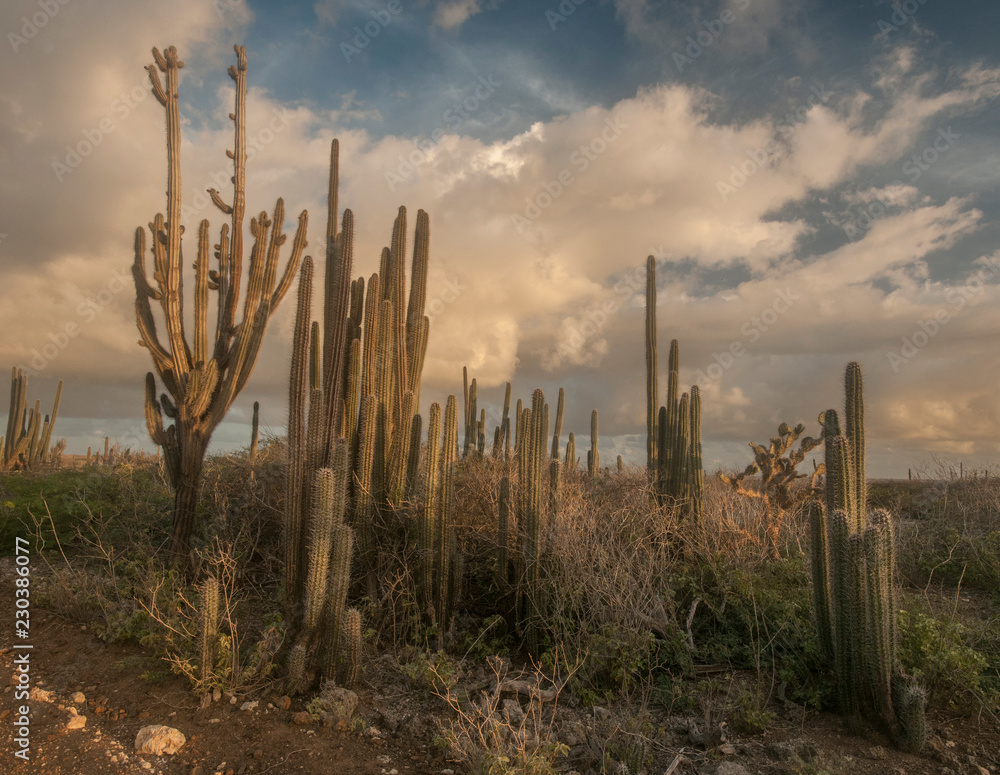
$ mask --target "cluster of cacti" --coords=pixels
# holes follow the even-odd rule
[[[51,415],[42,415],[40,400],[36,400],[33,408],[28,408],[27,391],[27,378],[21,369],[12,368],[10,399],[5,436],[0,437],[0,468],[5,469],[19,468],[32,469],[53,460],[53,453],[60,453],[65,443],[51,447],[51,437],[58,413],[63,385],[62,380],[58,384]]]
[[[517,518],[520,529],[522,573],[518,576],[524,579],[524,589],[520,591],[518,608],[522,613],[521,618],[528,647],[534,653],[538,652],[541,619],[543,615],[539,598],[541,564],[550,522],[557,515],[551,510],[559,505],[557,495],[553,495],[547,509],[543,507],[543,473],[548,454],[548,413],[543,391],[537,388],[532,395],[532,406],[521,411],[516,448],[519,494],[517,502]],[[559,461],[551,460],[550,475],[555,477],[555,486],[558,486]]]
[[[845,429],[842,434],[836,410],[828,410],[821,418],[824,427],[826,480],[824,502],[812,504],[810,515],[814,610],[821,649],[834,666],[840,712],[851,719],[863,714],[873,717],[897,737],[899,745],[906,750],[919,750],[925,739],[924,691],[901,673],[897,658],[896,605],[894,586],[895,559],[891,516],[883,510],[868,511],[865,466],[864,412],[862,375],[859,364],[851,362],[846,371]]]
[[[291,286],[306,242],[307,213],[301,212],[291,254],[280,280],[277,272],[280,248],[287,238],[282,232],[285,217],[284,202],[278,198],[272,219],[263,210],[249,225],[254,239],[241,321],[236,322],[236,311],[240,302],[244,252],[245,170],[247,159],[246,105],[246,49],[236,45],[237,64],[228,71],[236,86],[235,112],[230,114],[235,126],[235,148],[227,153],[234,163],[232,204],[225,203],[215,188],[208,191],[214,204],[232,220],[223,226],[215,250],[217,269],[210,269],[210,241],[208,220],[199,225],[195,263],[194,332],[190,345],[186,338],[182,288],[183,278],[180,169],[181,125],[178,90],[179,71],[183,66],[174,47],[153,51],[155,64],[147,67],[154,96],[165,109],[167,136],[167,214],[157,214],[150,224],[154,285],[147,280],[145,230],[139,226],[135,233],[133,274],[136,288],[136,315],[141,345],[148,349],[156,371],[166,390],[158,399],[155,374],[146,375],[146,420],[151,439],[164,450],[165,471],[175,492],[171,550],[176,559],[186,560],[197,507],[203,458],[212,433],[246,383],[254,367],[268,321]],[[217,292],[215,335],[209,348],[208,325],[210,291]],[[165,341],[161,343],[150,300],[160,303],[165,327]],[[174,423],[165,428],[163,413]]]
[[[426,465],[426,494],[422,505],[419,532],[422,563],[422,592],[425,610],[431,623],[437,626],[440,637],[450,627],[461,580],[460,562],[457,553],[454,519],[454,471],[456,464],[457,440],[457,399],[449,395],[445,411],[443,438],[441,432],[441,409],[438,403],[430,405]],[[438,446],[439,437],[443,442]]]
[[[655,500],[660,505],[666,504],[682,515],[700,520],[702,511],[703,476],[701,436],[701,401],[699,386],[692,386],[691,391],[679,396],[679,349],[677,340],[671,340],[668,365],[668,385],[665,405],[659,405],[657,364],[655,259],[650,255],[647,261],[646,327],[647,406],[647,468]]]
[[[391,247],[383,248],[379,273],[352,281],[354,222],[352,210],[346,209],[338,232],[339,142],[334,140],[331,147],[327,239],[322,322],[311,322],[313,261],[307,256],[301,269],[293,340],[289,393],[289,467],[285,524],[286,548],[286,614],[292,630],[301,633],[289,656],[289,677],[308,676],[316,648],[299,648],[303,637],[309,645],[316,615],[325,617],[326,675],[334,678],[340,660],[337,643],[344,637],[344,610],[352,560],[347,537],[319,550],[308,540],[316,534],[317,521],[330,517],[321,488],[311,486],[324,467],[340,471],[338,459],[343,448],[344,510],[357,542],[357,570],[373,594],[380,537],[406,503],[415,499],[419,482],[418,467],[422,420],[416,412],[430,320],[424,315],[430,226],[426,213],[418,211],[408,301],[405,270],[407,225],[405,208],[400,208],[392,231]],[[325,616],[310,607],[308,586],[322,587],[322,577],[328,578],[327,606],[333,606]],[[326,571],[313,556],[315,550],[330,557]],[[337,529],[346,537],[346,525]]]

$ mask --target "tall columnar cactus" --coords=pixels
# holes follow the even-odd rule
[[[200,679],[206,687],[214,674],[214,659],[216,643],[218,638],[218,630],[220,595],[220,586],[216,576],[210,574],[202,584],[202,590],[200,631]]]
[[[420,383],[429,332],[429,319],[424,315],[429,247],[429,219],[424,211],[417,212],[408,295],[405,269],[407,224],[406,208],[399,208],[388,246],[382,252],[380,271],[369,278],[352,280],[354,219],[351,209],[343,210],[342,225],[338,231],[339,143],[335,138],[331,146],[322,320],[310,329],[313,275],[311,260],[303,262],[293,342],[289,394],[289,471],[286,522],[286,594],[290,610],[302,601],[306,547],[304,537],[310,535],[310,483],[317,467],[329,466],[339,438],[346,439],[349,472],[347,513],[356,533],[361,570],[372,584],[382,526],[416,492],[420,426],[418,410]]]
[[[522,410],[518,448],[518,483],[520,492],[518,502],[518,522],[521,528],[523,576],[525,585],[519,606],[524,613],[523,626],[529,649],[537,653],[539,645],[540,624],[542,615],[539,599],[540,591],[541,563],[545,550],[549,521],[549,517],[543,507],[543,467],[548,458],[548,427],[546,421],[544,394],[540,388],[533,392],[531,408]]]
[[[553,460],[558,461],[560,456],[559,451],[559,442],[562,430],[565,399],[565,390],[560,386],[558,397],[555,425],[553,435],[551,456]]]
[[[656,504],[669,506],[678,514],[700,520],[702,512],[703,474],[701,440],[701,401],[699,386],[692,386],[690,393],[680,394],[679,379],[679,347],[677,339],[671,341],[668,358],[668,384],[665,404],[658,407],[655,259],[650,255],[647,260],[646,319],[647,416],[647,471]]]
[[[216,250],[217,270],[210,269],[209,222],[203,219],[198,230],[195,264],[194,331],[190,341],[186,338],[182,288],[182,248],[180,151],[181,129],[178,88],[179,71],[183,66],[174,47],[153,51],[155,64],[147,67],[154,96],[165,109],[167,136],[167,214],[157,214],[149,225],[152,243],[154,286],[147,280],[145,231],[140,227],[135,234],[133,274],[136,288],[136,313],[141,345],[148,349],[156,372],[166,391],[157,399],[156,377],[152,371],[146,376],[146,420],[151,439],[164,450],[165,469],[175,493],[171,550],[176,559],[187,560],[200,488],[203,457],[212,434],[247,381],[255,364],[267,323],[290,288],[306,244],[307,212],[301,212],[291,254],[282,275],[278,276],[279,251],[286,238],[282,231],[285,218],[284,202],[279,198],[271,218],[263,211],[251,219],[250,230],[254,240],[241,322],[235,320],[240,298],[244,256],[245,168],[247,160],[246,101],[247,60],[245,47],[236,46],[237,63],[228,70],[236,86],[235,110],[231,115],[235,129],[235,146],[229,154],[234,163],[232,203],[227,205],[215,189],[209,191],[213,202],[232,222],[222,226]],[[217,293],[217,317],[211,349],[208,334],[209,297],[212,290]],[[150,301],[160,302],[166,338],[161,342]],[[174,422],[165,428],[163,414]]]
[[[570,432],[567,444],[566,450],[565,467],[567,471],[575,471],[579,462],[579,460],[576,454],[575,439],[575,434]]]
[[[30,410],[27,405],[27,377],[21,369],[12,368],[11,389],[6,435],[0,438],[0,469],[19,468],[31,469],[52,461],[51,439],[60,404],[63,382],[58,383],[51,415],[42,416],[40,400]]]
[[[600,467],[598,425],[598,410],[593,409],[591,419],[591,448],[588,452],[588,473],[592,478],[597,476],[600,471]]]
[[[457,549],[454,522],[454,476],[457,448],[457,399],[450,395],[446,404],[443,437],[440,433],[440,405],[435,403],[431,405],[428,439],[426,493],[420,525],[420,544],[422,559],[422,587],[425,609],[431,623],[437,625],[440,637],[449,628],[459,585],[456,558]]]
[[[251,440],[249,450],[249,461],[252,466],[255,463],[258,449],[259,429],[259,402],[255,401],[253,407],[251,434]]]
[[[917,751],[925,739],[924,693],[900,672],[897,655],[896,610],[894,583],[895,561],[891,516],[883,510],[868,512],[864,460],[864,415],[862,373],[859,364],[852,362],[847,367],[846,379],[845,434],[841,434],[837,412],[829,409],[822,417],[826,447],[826,488],[823,502],[810,504],[810,525],[814,612],[822,653],[833,662],[841,713],[852,719],[863,713],[895,734],[899,746]]]
[[[356,684],[360,671],[362,643],[361,618],[359,610],[355,608],[351,608],[346,611],[340,635],[341,641],[341,649],[345,654],[342,684],[346,687],[351,687]]]

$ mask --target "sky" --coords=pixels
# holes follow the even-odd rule
[[[591,409],[599,409],[601,461],[645,462],[645,260],[656,257],[661,390],[670,339],[679,339],[682,386],[701,386],[705,468],[744,467],[751,459],[748,441],[765,442],[782,422],[803,422],[814,436],[820,411],[842,407],[844,366],[857,359],[865,370],[869,475],[896,477],[960,460],[967,468],[993,465],[1000,450],[1000,361],[995,355],[1000,327],[1000,59],[995,44],[1000,5],[987,0],[842,3],[818,0],[388,0],[175,0],[5,0],[0,15],[0,364],[29,372],[29,397],[50,406],[58,379],[66,382],[56,433],[75,454],[111,441],[151,451],[143,417],[143,379],[152,362],[137,342],[131,262],[134,230],[165,210],[166,153],[163,109],[151,96],[146,71],[154,48],[176,46],[181,56],[182,172],[185,223],[192,238],[202,217],[217,231],[222,215],[203,196],[231,175],[233,83],[226,74],[238,43],[249,53],[247,213],[270,211],[283,196],[289,233],[303,208],[311,214],[308,254],[322,253],[330,141],[340,138],[340,202],[356,216],[355,274],[373,273],[399,207],[423,209],[431,216],[428,306],[432,319],[421,406],[461,393],[463,365],[475,379],[493,429],[507,380],[525,400],[537,386],[553,401],[560,385],[567,390],[566,423],[586,449]],[[271,321],[255,372],[213,438],[214,453],[249,444],[251,403],[258,400],[265,432],[284,432],[294,297],[290,294]]]

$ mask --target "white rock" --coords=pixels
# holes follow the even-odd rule
[[[255,700],[253,701],[247,701],[243,703],[240,707],[240,711],[247,711],[257,709],[259,702]]]
[[[138,752],[159,755],[176,753],[186,742],[186,737],[178,730],[167,726],[157,725],[148,725],[139,730],[135,740],[135,748]]]

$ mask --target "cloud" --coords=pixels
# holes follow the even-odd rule
[[[600,407],[602,432],[624,437],[640,429],[644,415],[642,332],[645,255],[660,254],[660,339],[682,341],[682,379],[687,383],[716,365],[723,372],[703,385],[706,435],[766,438],[781,421],[812,420],[820,408],[838,404],[843,361],[860,358],[869,370],[872,405],[893,408],[872,413],[873,433],[893,441],[944,447],[969,437],[974,450],[995,450],[1000,427],[992,381],[973,368],[976,350],[999,327],[1000,287],[992,274],[959,310],[954,295],[977,266],[957,267],[950,285],[930,278],[929,263],[983,229],[984,213],[970,196],[933,197],[922,180],[894,183],[891,172],[926,145],[928,133],[1000,94],[1000,73],[982,66],[954,71],[946,83],[903,52],[875,69],[865,85],[797,83],[792,108],[744,122],[718,119],[723,96],[695,86],[661,83],[603,105],[577,105],[512,137],[486,142],[450,126],[436,142],[350,129],[358,107],[291,104],[254,86],[255,60],[251,51],[248,120],[256,155],[248,167],[248,212],[271,211],[279,194],[285,199],[289,232],[300,210],[310,210],[310,253],[322,255],[329,142],[341,137],[341,203],[354,209],[357,222],[355,275],[375,272],[398,205],[430,212],[432,267],[427,295],[435,310],[425,375],[425,402],[454,391],[464,364],[486,392],[513,378],[521,396],[538,384],[568,386],[567,429],[585,429],[591,407]],[[182,166],[189,249],[199,219],[209,217],[214,241],[223,216],[204,201],[204,189],[229,175],[231,87],[217,38],[242,24],[234,14],[219,19],[209,4],[185,0],[179,10],[148,11],[122,1],[107,12],[121,15],[115,26],[70,4],[27,46],[5,62],[0,101],[0,232],[6,284],[0,362],[29,364],[34,353],[57,347],[43,374],[76,380],[78,411],[139,417],[141,377],[149,367],[148,355],[136,346],[132,292],[112,289],[115,273],[130,264],[132,232],[164,208],[163,110],[149,97],[143,67],[151,57],[143,41],[153,12],[159,38],[191,53],[179,88],[216,95],[211,105],[187,104]],[[263,399],[273,423],[280,424],[287,376],[291,300],[277,312],[244,400]],[[814,238],[878,199],[890,205],[855,239],[817,243]],[[888,357],[942,308],[950,321],[895,372]],[[472,2],[437,7],[456,27],[481,7]],[[718,361],[735,341],[745,352],[724,369]],[[619,1],[619,13],[648,13],[646,3]],[[81,158],[61,179],[52,162],[68,165],[72,152]],[[108,385],[135,402],[107,402]],[[8,29],[19,14],[4,9],[0,21]],[[769,6],[761,6],[760,29],[768,28]],[[867,179],[874,169],[890,169],[889,178]],[[968,368],[969,377],[955,385],[955,370]],[[964,437],[953,428],[984,428]]]
[[[446,29],[452,29],[462,25],[465,21],[483,10],[478,0],[447,0],[438,4],[435,13],[435,23]]]

